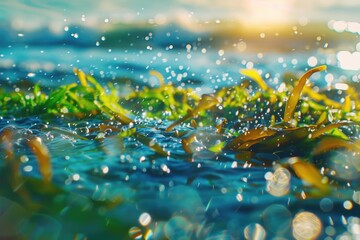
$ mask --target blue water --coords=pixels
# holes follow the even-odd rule
[[[56,119],[47,126],[43,121],[35,117],[16,119],[1,118],[0,128],[10,125],[14,127],[15,137],[37,136],[42,138],[51,153],[54,174],[53,183],[73,193],[72,204],[88,204],[89,200],[101,201],[122,198],[122,204],[104,212],[105,216],[113,217],[128,227],[141,227],[139,218],[143,213],[151,215],[151,222],[146,228],[152,230],[153,239],[163,239],[167,237],[171,239],[243,239],[245,228],[250,224],[257,223],[261,224],[268,238],[278,237],[291,238],[291,221],[295,214],[302,211],[312,212],[321,220],[323,229],[320,238],[347,235],[355,240],[358,233],[354,230],[349,230],[349,226],[356,226],[359,207],[355,202],[351,210],[346,210],[343,205],[344,201],[352,199],[355,189],[348,187],[340,188],[327,197],[302,200],[292,194],[301,190],[302,183],[293,176],[291,183],[291,193],[281,197],[273,196],[267,192],[265,174],[274,170],[270,167],[248,166],[243,162],[236,160],[232,154],[219,156],[206,152],[200,152],[190,156],[185,154],[176,138],[172,138],[162,130],[169,123],[150,120],[142,122],[138,130],[172,152],[169,157],[162,157],[156,154],[132,138],[121,139],[110,133],[104,140],[82,140],[53,128],[56,127],[71,132],[81,133],[85,127],[91,128],[96,125],[96,119],[80,122],[70,122],[65,119]],[[41,178],[34,156],[19,138],[15,144],[15,153],[24,156],[29,159],[21,165],[22,175]],[[98,234],[115,237],[96,229],[85,232],[90,237],[97,239]],[[68,228],[63,228],[59,239],[71,236]],[[211,133],[215,129],[208,129],[204,132]],[[90,133],[88,137],[98,133]],[[358,186],[354,181],[354,188]],[[123,239],[128,236],[119,236]]]
[[[50,122],[37,116],[15,119],[9,116],[1,116],[0,129],[6,126],[13,126],[17,135],[22,137],[30,134],[41,137],[51,153],[55,184],[86,199],[99,200],[121,198],[123,202],[110,211],[104,213],[104,216],[113,217],[124,223],[127,228],[138,227],[144,232],[149,228],[154,236],[145,239],[243,239],[246,227],[256,223],[260,224],[268,239],[292,239],[291,221],[298,212],[305,211],[315,213],[322,223],[322,230],[319,239],[355,239],[359,237],[359,205],[352,200],[359,186],[338,188],[337,193],[318,199],[300,199],[293,194],[298,191],[302,183],[294,177],[291,180],[291,193],[282,197],[275,197],[267,192],[265,174],[274,171],[272,167],[253,166],[249,168],[245,163],[236,160],[235,156],[223,154],[219,156],[205,152],[196,153],[191,157],[185,154],[179,141],[163,131],[170,122],[164,121],[142,119],[139,131],[172,151],[170,157],[160,157],[133,138],[118,139],[111,133],[103,140],[94,140],[98,132],[90,133],[91,140],[82,140],[54,128],[81,133],[84,129],[93,127],[99,123],[99,119],[88,119],[78,122],[59,118]],[[191,50],[185,48],[169,49],[155,47],[151,49],[114,49],[94,47],[80,48],[72,46],[31,46],[15,45],[0,48],[0,87],[11,89],[38,82],[45,89],[54,89],[61,85],[77,81],[71,69],[77,67],[93,75],[102,83],[113,81],[119,88],[123,87],[121,79],[126,78],[130,79],[132,87],[158,86],[157,79],[149,75],[149,70],[157,70],[165,76],[166,82],[171,82],[178,86],[194,88],[199,94],[212,92],[221,87],[239,84],[243,78],[239,73],[240,68],[258,68],[268,83],[275,87],[280,87],[282,73],[287,72],[302,73],[309,68],[309,58],[315,56],[318,64],[328,64],[327,72],[316,74],[312,77],[313,83],[321,88],[326,87],[327,83],[324,79],[327,74],[331,74],[335,82],[353,78],[357,73],[341,69],[338,64],[335,53],[325,53],[315,50],[297,53],[264,52],[242,53],[224,49],[211,49],[204,53],[201,49]],[[28,160],[21,165],[23,175],[41,178],[35,158],[28,149],[24,149],[24,143],[20,141],[15,144],[16,154],[28,156]],[[151,215],[151,223],[145,227],[141,227],[140,216],[145,213]],[[352,201],[353,207],[349,210],[342,205],[347,200]],[[61,236],[72,236],[64,228]],[[210,128],[203,130],[210,134],[215,132]],[[92,234],[97,239],[96,228]],[[119,239],[125,239],[129,236],[119,236]],[[259,237],[264,232],[258,230]],[[325,209],[324,202],[330,206]]]
[[[332,83],[341,82],[347,79],[350,80],[358,77],[357,72],[344,70],[339,67],[335,54],[326,54],[314,51],[299,53],[239,53],[227,50],[220,56],[218,50],[211,50],[204,53],[200,50],[190,51],[183,49],[168,50],[160,48],[150,50],[144,49],[124,49],[85,48],[50,46],[21,47],[17,46],[12,46],[5,48],[0,48],[0,84],[5,86],[24,81],[39,83],[43,86],[54,87],[64,84],[68,84],[77,80],[72,71],[75,66],[93,75],[101,82],[113,81],[116,85],[117,80],[129,78],[137,86],[155,86],[159,84],[155,78],[150,76],[149,71],[156,70],[163,74],[166,82],[170,82],[178,86],[186,86],[196,88],[200,93],[207,92],[226,86],[238,85],[244,77],[240,75],[239,70],[246,68],[254,68],[259,70],[265,80],[271,85],[277,87],[281,84],[283,73],[291,72],[299,75],[309,68],[308,59],[315,56],[317,60],[317,65],[326,64],[328,68],[327,72],[315,74],[312,79],[313,83],[322,88],[328,84],[323,77],[328,73],[332,76]]]

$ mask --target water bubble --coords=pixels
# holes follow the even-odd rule
[[[265,177],[267,181],[267,190],[271,195],[276,196],[282,196],[286,195],[289,191],[290,187],[291,174],[290,173],[287,169],[280,167],[275,170],[275,172],[271,175],[267,173]]]
[[[23,170],[26,172],[31,172],[33,169],[33,167],[29,165],[25,166],[24,166]]]
[[[236,196],[237,201],[242,202],[243,201],[243,197],[242,194],[238,193]]]
[[[358,217],[349,217],[348,220],[349,225],[348,226],[348,231],[353,235],[353,239],[359,239],[360,235],[360,218]]]
[[[80,175],[77,173],[76,173],[72,175],[72,179],[73,181],[77,181],[80,180]]]
[[[189,239],[190,237],[191,232],[192,228],[192,224],[184,217],[180,216],[177,216],[173,217],[168,221],[164,227],[164,232],[167,238],[170,239]]]
[[[353,201],[358,204],[360,205],[360,191],[354,191],[353,196]]]
[[[314,214],[310,212],[302,212],[297,214],[293,220],[292,224],[293,230],[293,235],[295,239],[300,240],[316,239],[320,234],[322,230],[322,224],[319,218]]]
[[[139,222],[142,226],[146,226],[150,224],[151,220],[151,215],[148,213],[145,212],[141,214],[139,218]]]
[[[261,240],[265,239],[266,235],[266,231],[265,230],[260,224],[256,223],[251,223],[253,224],[249,224],[244,230],[244,235],[245,239],[250,240]]]
[[[267,231],[270,231],[274,233],[283,233],[287,231],[290,227],[292,218],[291,219],[291,214],[288,209],[284,206],[279,204],[273,204],[264,210],[263,215],[264,226]]]
[[[310,56],[312,57],[309,57],[307,62],[310,67],[315,67],[318,63],[318,61],[316,57],[314,56]]]
[[[343,69],[348,70],[355,70],[355,71],[360,69],[359,61],[360,57],[360,52],[339,51],[337,54],[337,58],[339,66]]]
[[[131,228],[130,228],[128,233],[129,233],[130,238],[135,239],[137,240],[142,239],[142,232],[140,228],[138,227],[133,227]]]
[[[170,173],[170,170],[166,164],[161,164],[161,168],[163,172]]]
[[[25,155],[23,155],[20,157],[20,161],[23,163],[28,162],[29,158]]]
[[[344,21],[335,21],[333,22],[332,23],[332,28],[337,32],[341,32],[345,31],[347,27],[347,23]]]
[[[326,212],[330,212],[333,208],[333,201],[331,199],[327,198],[323,198],[320,202],[320,207],[322,210],[322,211]]]
[[[353,206],[352,202],[347,200],[348,201],[346,201],[343,203],[343,207],[348,210],[350,210],[354,207]]]
[[[247,70],[248,69],[252,69],[254,66],[253,62],[251,62],[249,61],[246,65]]]
[[[102,166],[101,169],[103,174],[107,174],[109,171],[109,167],[107,166]]]
[[[336,177],[345,180],[358,180],[360,177],[358,173],[358,170],[360,166],[360,161],[358,161],[358,156],[346,151],[341,151],[334,153],[330,158],[330,169],[336,172]]]

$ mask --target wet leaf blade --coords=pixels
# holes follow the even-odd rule
[[[79,80],[81,85],[85,87],[87,87],[88,86],[86,78],[86,74],[84,72],[77,68],[74,68],[73,70],[75,74],[75,76],[76,74]]]
[[[297,176],[302,180],[308,183],[322,191],[326,193],[330,191],[330,188],[328,184],[323,183],[323,177],[320,173],[318,169],[312,164],[304,161],[299,158],[293,158],[289,160],[292,168]]]
[[[240,135],[233,140],[228,144],[228,148],[233,149],[235,149],[239,147],[240,145],[245,144],[247,143],[245,142],[255,141],[253,140],[262,139],[273,135],[278,131],[268,128],[265,129],[261,128],[255,128],[257,129],[252,129]]]
[[[50,154],[47,147],[42,142],[40,138],[32,138],[27,142],[29,146],[35,155],[38,162],[40,172],[46,182],[50,182],[52,177],[52,168]]]
[[[133,135],[138,141],[154,150],[155,152],[164,156],[168,156],[168,154],[164,151],[162,147],[156,143],[153,142],[153,139],[151,139],[142,134],[138,132],[134,132]]]
[[[342,127],[342,126],[355,125],[360,125],[360,123],[354,122],[340,122],[338,123],[334,123],[327,125],[324,127],[317,129],[309,135],[310,136],[308,137],[313,139],[319,137],[325,133],[335,128]]]
[[[359,153],[360,151],[360,144],[359,146],[355,144],[350,141],[336,137],[330,136],[326,136],[328,137],[323,137],[314,149],[313,154],[316,155],[328,152],[331,150],[338,149],[346,149],[355,153]]]
[[[265,91],[269,89],[268,85],[266,83],[262,78],[260,75],[256,70],[252,69],[242,69],[241,68],[240,73],[254,80],[259,86],[259,87]]]
[[[322,65],[315,68],[311,69],[304,74],[299,80],[297,84],[291,93],[285,107],[284,120],[284,122],[289,122],[293,117],[294,112],[301,95],[301,91],[302,92],[307,80],[313,74],[320,71],[326,70],[326,66]]]
[[[215,153],[219,153],[222,152],[222,151],[226,144],[223,140],[222,142],[216,144],[208,148],[208,150]]]

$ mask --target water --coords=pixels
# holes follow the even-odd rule
[[[314,232],[308,238],[319,235],[319,239],[355,239],[359,237],[359,178],[354,181],[354,186],[339,187],[331,196],[304,199],[294,194],[301,192],[302,182],[289,172],[288,193],[269,194],[267,177],[275,171],[272,167],[252,166],[237,160],[233,154],[227,153],[218,155],[206,152],[201,152],[192,156],[185,154],[178,139],[165,132],[169,122],[150,119],[139,120],[138,131],[172,152],[168,157],[160,156],[133,138],[120,138],[110,131],[102,139],[100,131],[90,132],[87,136],[90,140],[79,139],[74,132],[84,136],[83,131],[97,126],[101,120],[94,118],[80,121],[66,118],[44,119],[38,116],[15,119],[9,116],[1,116],[0,129],[6,126],[13,126],[18,139],[15,145],[15,153],[23,158],[20,168],[22,175],[41,178],[35,157],[26,145],[26,136],[40,136],[51,153],[54,174],[53,183],[71,194],[69,198],[69,208],[61,209],[59,216],[36,215],[35,224],[49,218],[50,229],[55,229],[60,240],[76,235],[79,239],[121,238],[148,239],[240,239],[247,237],[251,239],[278,238],[288,239],[293,236],[302,239],[298,232]],[[240,68],[258,68],[270,86],[281,88],[281,74],[288,71],[298,73],[316,65],[325,64],[329,66],[327,72],[314,75],[312,79],[316,86],[324,89],[327,85],[348,80],[358,84],[358,72],[343,70],[335,51],[325,52],[318,49],[302,52],[237,52],[224,48],[194,48],[185,44],[181,47],[172,49],[156,46],[149,48],[132,48],[78,47],[74,46],[14,44],[0,48],[0,87],[10,89],[28,87],[37,82],[46,89],[54,89],[62,85],[77,81],[71,69],[77,67],[93,75],[102,83],[112,81],[121,89],[124,78],[129,79],[131,87],[157,86],[160,82],[148,72],[153,69],[163,74],[166,81],[182,87],[193,87],[199,94],[212,92],[222,87],[240,84],[243,78],[239,73]],[[86,211],[93,208],[91,201],[99,202],[108,201],[115,203],[112,208],[97,208],[98,225],[94,219],[79,219],[89,226],[75,232],[63,219],[71,219],[72,207]],[[210,128],[203,131],[211,134],[215,130]],[[122,229],[114,232],[111,224]],[[308,228],[309,221],[313,229]],[[0,200],[11,205],[7,200]]]

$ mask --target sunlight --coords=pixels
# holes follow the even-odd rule
[[[291,17],[291,9],[293,8],[294,2],[293,0],[286,1],[282,0],[247,0],[245,5],[246,11],[245,21],[250,24],[258,25],[267,24],[277,24],[281,23],[285,21],[289,21]]]

